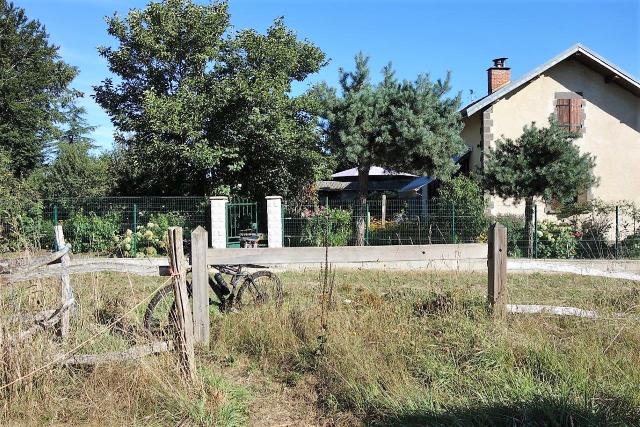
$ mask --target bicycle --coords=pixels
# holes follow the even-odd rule
[[[267,268],[259,265],[245,264],[247,265],[215,265],[211,266],[213,270],[217,270],[213,277],[209,274],[209,286],[216,296],[219,302],[209,298],[209,305],[216,305],[222,313],[226,313],[243,309],[248,307],[261,305],[273,301],[278,308],[283,302],[283,291],[279,277],[274,273],[268,270],[260,270],[252,273],[243,271],[243,268],[262,269]],[[152,298],[146,308],[144,318],[144,328],[153,335],[163,335],[170,331],[175,318],[175,300],[173,288],[173,284],[169,284],[156,293]],[[192,295],[192,283],[187,279],[187,288],[190,299]],[[221,273],[232,276],[228,284]]]

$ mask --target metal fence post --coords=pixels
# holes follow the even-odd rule
[[[619,206],[616,206],[615,213],[615,258],[617,259],[619,256]]]
[[[137,233],[136,235],[137,229],[137,204],[133,203],[133,217],[132,224],[133,228],[132,233],[132,252],[133,256],[137,256]]]
[[[538,241],[537,230],[537,205],[538,204],[534,203],[534,243],[533,241],[534,246],[534,250],[533,254],[534,258],[537,258]]]

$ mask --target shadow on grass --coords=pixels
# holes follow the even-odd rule
[[[640,422],[640,409],[629,402],[613,400],[606,402],[601,402],[597,407],[589,408],[579,405],[574,405],[556,401],[536,401],[510,405],[489,405],[476,407],[452,409],[438,414],[417,412],[381,419],[369,424],[373,426],[405,426],[409,427],[420,426],[553,426],[561,427],[594,426],[633,426]]]

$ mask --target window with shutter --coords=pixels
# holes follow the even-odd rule
[[[561,126],[569,128],[572,132],[581,132],[584,124],[584,117],[582,107],[583,100],[581,98],[573,97],[565,99],[562,98],[556,99],[556,117],[559,124]]]

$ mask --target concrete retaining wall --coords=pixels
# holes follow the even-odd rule
[[[207,263],[212,264],[250,264],[283,265],[303,264],[318,265],[327,261],[336,267],[346,265],[386,264],[388,269],[392,263],[423,263],[427,265],[437,262],[482,261],[486,264],[487,250],[487,244],[443,244],[440,245],[367,246],[363,247],[338,247],[256,248],[228,249],[209,249],[207,255]]]

